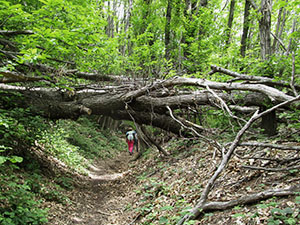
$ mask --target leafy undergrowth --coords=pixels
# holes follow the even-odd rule
[[[99,130],[98,125],[89,118],[82,117],[75,121],[67,120],[49,121],[36,116],[32,116],[29,111],[21,109],[16,109],[7,111],[1,109],[0,120],[0,214],[0,224],[6,225],[31,224],[43,224],[48,223],[49,213],[50,209],[57,207],[68,207],[73,203],[68,195],[74,188],[77,178],[80,179],[86,175],[88,166],[97,159],[102,158],[112,157],[120,151],[124,149],[125,144],[121,141],[118,133],[111,134],[111,132]]]
[[[164,148],[170,153],[170,157],[162,157],[154,150],[147,150],[139,160],[133,162],[125,150],[127,145],[120,139],[121,134],[98,130],[98,125],[87,118],[81,118],[77,121],[61,120],[54,122],[31,116],[25,111],[18,110],[7,112],[3,111],[0,115],[1,154],[0,161],[0,223],[6,225],[17,224],[101,224],[110,225],[137,224],[141,225],[160,224],[174,224],[194,206],[199,198],[206,183],[215,170],[220,160],[220,153],[211,146],[201,142],[173,139]],[[247,195],[269,189],[283,188],[293,184],[299,184],[299,170],[293,170],[285,172],[275,172],[246,169],[243,165],[278,167],[278,161],[247,159],[253,154],[258,158],[267,158],[272,157],[276,159],[291,158],[299,158],[298,152],[276,150],[268,148],[263,148],[255,150],[244,147],[240,147],[215,185],[209,196],[209,201],[229,201]],[[185,223],[193,224],[299,224],[299,208],[300,194],[286,198],[273,198],[247,205],[238,205],[233,208],[222,211],[204,212],[198,220]],[[89,173],[87,167],[93,162],[97,163],[96,179],[77,180],[75,176]],[[120,179],[112,180],[107,179],[107,174],[116,175],[120,175]],[[299,142],[291,142],[290,145],[299,145]]]
[[[151,224],[174,224],[194,206],[199,199],[204,186],[215,170],[220,158],[219,153],[209,146],[200,143],[191,145],[184,141],[177,141],[173,144],[169,143],[168,151],[173,155],[167,158],[151,153],[144,158],[131,164],[131,174],[135,179],[135,184],[131,185],[129,194],[124,197],[116,197],[109,202],[109,205],[117,204],[123,207],[124,212],[115,216],[111,216],[108,224],[142,224],[146,225]],[[299,184],[299,171],[297,170],[280,173],[246,169],[241,166],[244,164],[256,164],[251,160],[242,160],[234,155],[228,166],[222,175],[217,181],[209,197],[208,201],[230,201],[249,194],[263,191],[269,189],[284,188],[294,184]],[[300,192],[299,195],[291,196],[287,198],[272,198],[260,202],[256,202],[251,205],[238,205],[231,209],[221,211],[203,212],[201,216],[198,220],[189,222],[184,224],[299,224],[300,218],[299,203],[300,205]],[[270,151],[270,149],[266,149],[262,151],[265,154],[272,154],[277,158],[281,158],[296,153],[289,151]],[[247,152],[251,150],[245,148],[240,148],[239,151]],[[271,161],[269,165],[273,166]]]

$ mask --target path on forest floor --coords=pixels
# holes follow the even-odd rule
[[[122,152],[113,159],[100,160],[88,169],[88,176],[89,178],[86,184],[76,188],[72,193],[71,199],[73,203],[72,206],[66,209],[62,209],[63,213],[58,216],[54,221],[48,221],[52,224],[61,224],[108,225],[116,225],[108,220],[116,220],[112,217],[119,217],[125,210],[124,200],[122,205],[121,202],[127,195],[130,190],[131,183],[129,173],[130,175],[129,161],[133,159],[134,156],[129,156],[127,152]]]

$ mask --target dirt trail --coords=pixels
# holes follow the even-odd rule
[[[122,204],[119,199],[124,199],[130,190],[130,176],[126,176],[130,174],[129,161],[135,156],[129,156],[127,152],[123,152],[114,159],[99,160],[95,165],[91,166],[88,172],[89,179],[82,187],[78,187],[72,192],[70,197],[73,203],[71,206],[62,206],[58,213],[51,219],[49,224],[73,224],[96,225],[114,225],[117,223],[109,221],[122,214],[124,210],[124,200]]]

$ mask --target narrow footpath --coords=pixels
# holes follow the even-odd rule
[[[134,156],[129,156],[127,152],[123,152],[113,159],[100,160],[88,169],[88,177],[87,181],[77,187],[71,192],[69,197],[73,203],[69,205],[63,205],[54,213],[53,218],[49,219],[49,224],[66,225],[72,224],[97,225],[105,225],[130,224],[134,215],[126,217],[128,221],[124,221],[124,214],[127,206],[130,201],[130,194],[134,189],[135,179],[131,174],[130,164],[133,168],[135,166],[135,162],[130,162]],[[119,221],[121,217],[123,221]]]

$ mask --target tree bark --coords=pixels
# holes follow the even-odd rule
[[[172,0],[168,0],[167,3],[166,19],[165,32],[165,56],[166,60],[169,60],[170,58],[170,24],[171,20],[172,4]]]
[[[260,9],[261,17],[259,21],[260,39],[261,55],[261,59],[264,61],[268,61],[271,54],[271,20],[272,4],[272,0],[261,0],[261,7]],[[263,116],[262,119],[261,127],[267,135],[271,136],[275,134],[276,134],[277,125],[276,120],[276,112],[272,112],[271,114]],[[269,76],[274,78],[274,74],[266,74]]]
[[[267,60],[269,57],[271,53],[271,18],[272,4],[272,0],[261,0],[261,7],[260,11],[261,13],[261,17],[259,23],[260,36],[261,56],[262,60]]]
[[[226,46],[228,46],[230,42],[231,37],[231,33],[232,27],[234,16],[235,4],[235,0],[231,0],[230,7],[229,15],[228,20],[226,32]]]
[[[242,57],[245,57],[246,55],[247,44],[247,40],[249,29],[250,21],[249,17],[250,13],[250,1],[248,0],[245,1],[244,15],[243,30],[242,34],[241,43],[240,52]]]
[[[285,196],[296,195],[300,190],[300,186],[298,185],[294,186],[291,186],[287,188],[283,189],[272,189],[257,193],[249,194],[237,199],[231,201],[223,202],[209,202],[203,205],[203,211],[206,212],[216,210],[223,210],[231,208],[235,206],[240,205],[250,204],[274,197],[281,197]]]
[[[276,134],[277,132],[277,126],[276,111],[274,111],[266,115],[262,118],[261,125],[262,130],[263,128],[263,133],[269,136],[272,136]],[[262,107],[262,111],[266,110],[266,107]]]
[[[115,119],[120,119],[132,120],[132,117],[141,124],[147,124],[159,127],[165,130],[178,134],[182,128],[180,124],[173,120],[169,114],[168,108],[173,109],[181,109],[203,105],[209,105],[213,107],[219,106],[220,100],[230,104],[232,109],[243,111],[248,110],[252,111],[254,106],[264,106],[264,102],[270,104],[274,104],[293,99],[293,97],[282,92],[272,87],[261,84],[237,83],[228,83],[214,82],[202,79],[177,77],[166,80],[161,80],[143,85],[137,82],[131,85],[128,82],[123,85],[102,87],[93,86],[89,87],[74,88],[72,91],[61,90],[57,88],[30,88],[19,86],[6,85],[0,82],[1,95],[6,95],[10,92],[20,92],[24,97],[15,103],[21,107],[30,107],[33,113],[52,118],[71,118],[75,119],[84,114],[89,114],[109,116]],[[181,89],[187,86],[196,87],[204,90],[191,91],[191,89]],[[5,102],[5,98],[2,98],[1,107],[6,107],[9,103]],[[294,107],[299,108],[299,104],[292,104],[285,107]],[[243,108],[250,105],[249,109]],[[201,128],[196,132],[202,132]]]
[[[279,10],[278,15],[276,27],[275,36],[279,38],[280,38],[279,33],[280,32],[281,34],[280,30],[281,24],[284,23],[285,17],[285,9],[281,7]],[[278,44],[278,40],[275,38],[273,41],[272,49],[272,53],[275,53],[277,50]]]

